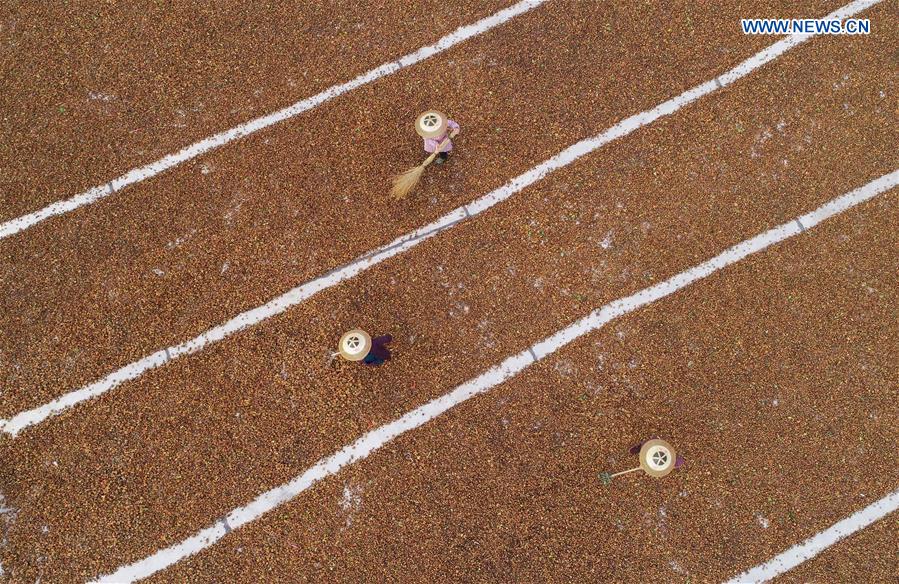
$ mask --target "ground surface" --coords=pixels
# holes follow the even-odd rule
[[[84,581],[178,543],[362,435],[433,399],[612,300],[641,290],[899,168],[899,41],[897,5],[885,2],[867,11],[873,35],[812,39],[735,83],[576,161],[497,206],[264,322],[141,376],[11,437],[0,433],[0,581]],[[757,565],[894,490],[899,364],[899,192],[895,189],[583,337],[485,394],[456,407],[151,579],[182,581],[721,581]],[[840,2],[626,3],[552,1],[432,58],[91,204],[0,241],[0,419],[40,406],[166,346],[175,345],[482,196],[564,148],[724,72],[777,39],[741,35],[739,17],[824,16]],[[9,5],[0,14],[3,76],[0,222],[69,197],[209,135],[299,100],[420,47],[511,2],[399,3],[380,12],[363,3],[259,13],[235,1],[207,14],[115,7]],[[894,514],[782,576],[784,581],[885,582],[899,571]],[[389,176],[421,158],[408,124],[422,108],[447,110],[464,128],[449,164],[429,169],[419,189],[405,202],[386,198]],[[661,435],[678,447],[688,464],[663,480],[629,474],[604,487],[596,474],[635,466],[630,445]],[[342,332],[355,327],[395,336],[393,361],[376,370],[328,358]]]

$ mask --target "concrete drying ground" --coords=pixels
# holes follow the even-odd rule
[[[834,1],[689,3],[449,2],[351,3],[261,11],[244,2],[224,2],[205,13],[161,8],[13,5],[0,9],[1,72],[9,83],[0,96],[0,224],[79,194],[217,133],[326,90],[505,9],[518,10],[454,46],[333,97],[314,107],[0,239],[0,582],[80,582],[106,575],[169,582],[420,581],[712,582],[733,579],[894,492],[899,483],[893,452],[899,426],[899,229],[899,67],[899,6],[888,1],[863,7],[872,35],[815,37],[658,120],[638,122],[618,139],[580,154],[530,185],[502,187],[568,147],[717,77],[779,40],[740,33],[740,17],[821,17],[843,6]],[[578,338],[478,394],[302,487],[295,479],[333,453],[468,381],[607,304],[658,284],[782,223],[795,233]],[[786,582],[884,582],[899,574],[896,514],[886,516],[816,554],[780,577]],[[445,110],[463,126],[450,162],[430,168],[409,200],[389,199],[389,178],[423,157],[410,122],[429,106]],[[672,442],[687,464],[661,480],[635,472],[603,485],[597,475],[637,465],[629,447],[656,435]],[[394,358],[380,369],[336,361],[330,355],[343,331],[357,327],[394,336]],[[795,219],[886,175],[877,194],[813,227]],[[455,211],[444,230],[382,259],[353,261]],[[288,305],[261,305],[312,280],[321,290]],[[246,311],[251,322],[220,334],[213,328]],[[492,191],[509,198],[485,210],[479,200]],[[346,264],[360,269],[315,280]],[[276,500],[264,515],[254,504]]]

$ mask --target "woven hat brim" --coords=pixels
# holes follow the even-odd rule
[[[674,448],[666,441],[659,439],[654,439],[647,442],[641,447],[640,454],[640,465],[646,474],[658,478],[666,476],[672,472],[675,467],[677,454]],[[664,470],[658,470],[651,467],[646,461],[646,457],[650,449],[655,446],[659,446],[665,448],[668,452],[671,458],[670,463]]]
[[[448,126],[448,117],[442,112],[435,110],[429,110],[419,115],[415,123],[415,130],[422,138],[434,138],[442,136],[447,132]],[[432,113],[440,116],[442,123],[437,129],[428,131],[421,128],[420,123],[423,117]]]
[[[372,344],[370,335],[361,329],[357,329],[346,332],[341,338],[339,342],[338,351],[343,358],[349,361],[359,361],[365,358],[370,351]],[[351,335],[356,335],[362,338],[363,342],[361,350],[354,353],[350,353],[345,350],[344,343],[345,339]]]

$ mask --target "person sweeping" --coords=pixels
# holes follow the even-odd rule
[[[393,341],[392,335],[386,334],[373,339],[366,331],[359,329],[353,329],[342,336],[338,344],[338,352],[332,354],[332,357],[340,356],[349,361],[362,361],[364,365],[379,366],[391,359],[391,353],[387,345]]]
[[[415,130],[424,140],[424,150],[430,154],[423,163],[393,178],[392,196],[398,199],[406,197],[417,185],[426,167],[434,161],[438,164],[444,163],[453,149],[452,139],[460,132],[460,125],[447,117],[444,113],[434,110],[428,110],[417,117],[415,124]]]

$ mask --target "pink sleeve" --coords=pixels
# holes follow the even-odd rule
[[[451,119],[447,121],[447,123],[448,127],[454,130],[456,130],[460,129],[460,127],[458,123]]]

